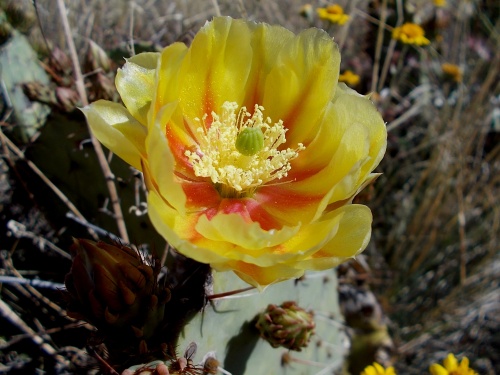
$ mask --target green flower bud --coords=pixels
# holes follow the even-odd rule
[[[277,347],[281,346],[291,350],[299,351],[308,344],[310,338],[314,333],[315,324],[312,312],[308,312],[300,307],[293,301],[288,301],[279,306],[270,304],[264,312],[259,315],[256,327],[260,332],[262,338],[269,342],[273,347]]]

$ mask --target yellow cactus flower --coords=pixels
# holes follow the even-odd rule
[[[445,0],[433,0],[433,4],[437,7],[445,7],[447,3],[447,1]]]
[[[479,375],[474,370],[469,368],[469,360],[467,357],[463,357],[459,365],[459,363],[455,356],[450,352],[443,362],[444,367],[436,363],[431,365],[429,369],[432,375]]]
[[[393,367],[391,366],[392,367],[385,368],[376,362],[375,362],[371,365],[367,367],[362,371],[360,375],[396,375],[396,373]]]
[[[339,82],[343,82],[349,85],[350,86],[355,86],[359,84],[360,80],[360,76],[356,74],[350,70],[346,70],[344,73],[340,74],[339,78]]]
[[[425,33],[422,27],[416,24],[412,23],[406,23],[401,26],[394,28],[392,34],[392,38],[400,41],[403,43],[408,44],[419,45],[419,46],[428,44],[431,42],[425,37]]]
[[[116,84],[125,106],[107,101],[98,101],[83,109],[92,131],[103,144],[129,163],[143,172],[148,189],[149,216],[158,232],[181,253],[200,262],[208,263],[217,271],[231,270],[248,283],[260,287],[285,279],[300,277],[306,269],[321,270],[330,268],[359,253],[366,247],[370,237],[372,216],[367,206],[351,204],[354,196],[378,176],[372,172],[384,155],[387,135],[383,120],[369,99],[338,83],[340,56],[337,46],[324,31],[312,28],[297,35],[281,27],[218,16],[198,32],[190,47],[178,42],[168,46],[160,54],[144,53],[130,58],[117,74]]]
[[[349,15],[345,14],[342,6],[336,4],[327,6],[326,8],[317,8],[317,13],[320,18],[341,25],[345,24],[349,20]]]
[[[461,68],[455,64],[447,63],[443,63],[441,66],[443,73],[454,81],[458,83],[462,81],[462,79],[463,73]]]

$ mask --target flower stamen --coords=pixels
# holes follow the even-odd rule
[[[281,120],[273,124],[270,118],[263,115],[264,107],[255,104],[253,115],[244,107],[239,108],[238,104],[234,102],[225,102],[222,106],[221,116],[214,112],[211,113],[213,120],[209,126],[206,121],[208,114],[204,115],[202,119],[196,118],[200,125],[196,130],[199,135],[199,143],[194,151],[187,150],[185,154],[192,165],[195,175],[199,177],[209,177],[223,197],[238,197],[251,195],[255,188],[270,181],[286,177],[291,168],[290,161],[296,158],[299,152],[306,148],[301,142],[294,150],[290,148],[278,150],[279,146],[286,142],[285,134],[287,130]]]

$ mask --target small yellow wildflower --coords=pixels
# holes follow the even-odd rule
[[[392,366],[387,368],[387,369],[382,366],[376,362],[374,362],[373,365],[367,367],[362,371],[360,375],[396,375],[396,373],[393,367]]]
[[[343,82],[349,85],[350,86],[354,86],[358,85],[360,81],[360,77],[356,74],[350,70],[346,70],[345,72],[339,75],[339,82]]]
[[[322,19],[324,19],[334,23],[341,25],[345,24],[349,20],[349,15],[345,14],[342,6],[336,4],[327,6],[326,8],[318,8],[317,10],[318,16]]]
[[[431,365],[429,369],[432,375],[479,375],[474,370],[469,368],[469,359],[464,356],[459,365],[459,363],[455,356],[451,353],[444,359],[443,363],[444,367],[436,363]]]
[[[460,67],[455,64],[447,63],[443,63],[441,66],[443,73],[447,76],[453,79],[453,81],[454,81],[458,83],[462,81],[462,77],[463,73]]]
[[[425,33],[422,27],[416,24],[412,23],[406,23],[401,26],[393,29],[392,38],[400,41],[406,44],[422,45],[426,45],[431,42],[425,37]]]
[[[445,1],[447,0],[433,0],[433,4],[437,7],[445,7],[447,2]]]

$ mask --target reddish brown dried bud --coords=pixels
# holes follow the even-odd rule
[[[107,244],[101,241],[97,242],[81,239],[75,239],[71,249],[74,255],[72,268],[65,281],[69,302],[68,315],[77,318],[85,320],[106,332],[119,331],[126,327],[130,335],[138,339],[150,337],[163,318],[165,303],[169,301],[170,293],[167,288],[159,288],[156,280],[160,269],[145,263],[138,252],[127,246],[116,244]]]

